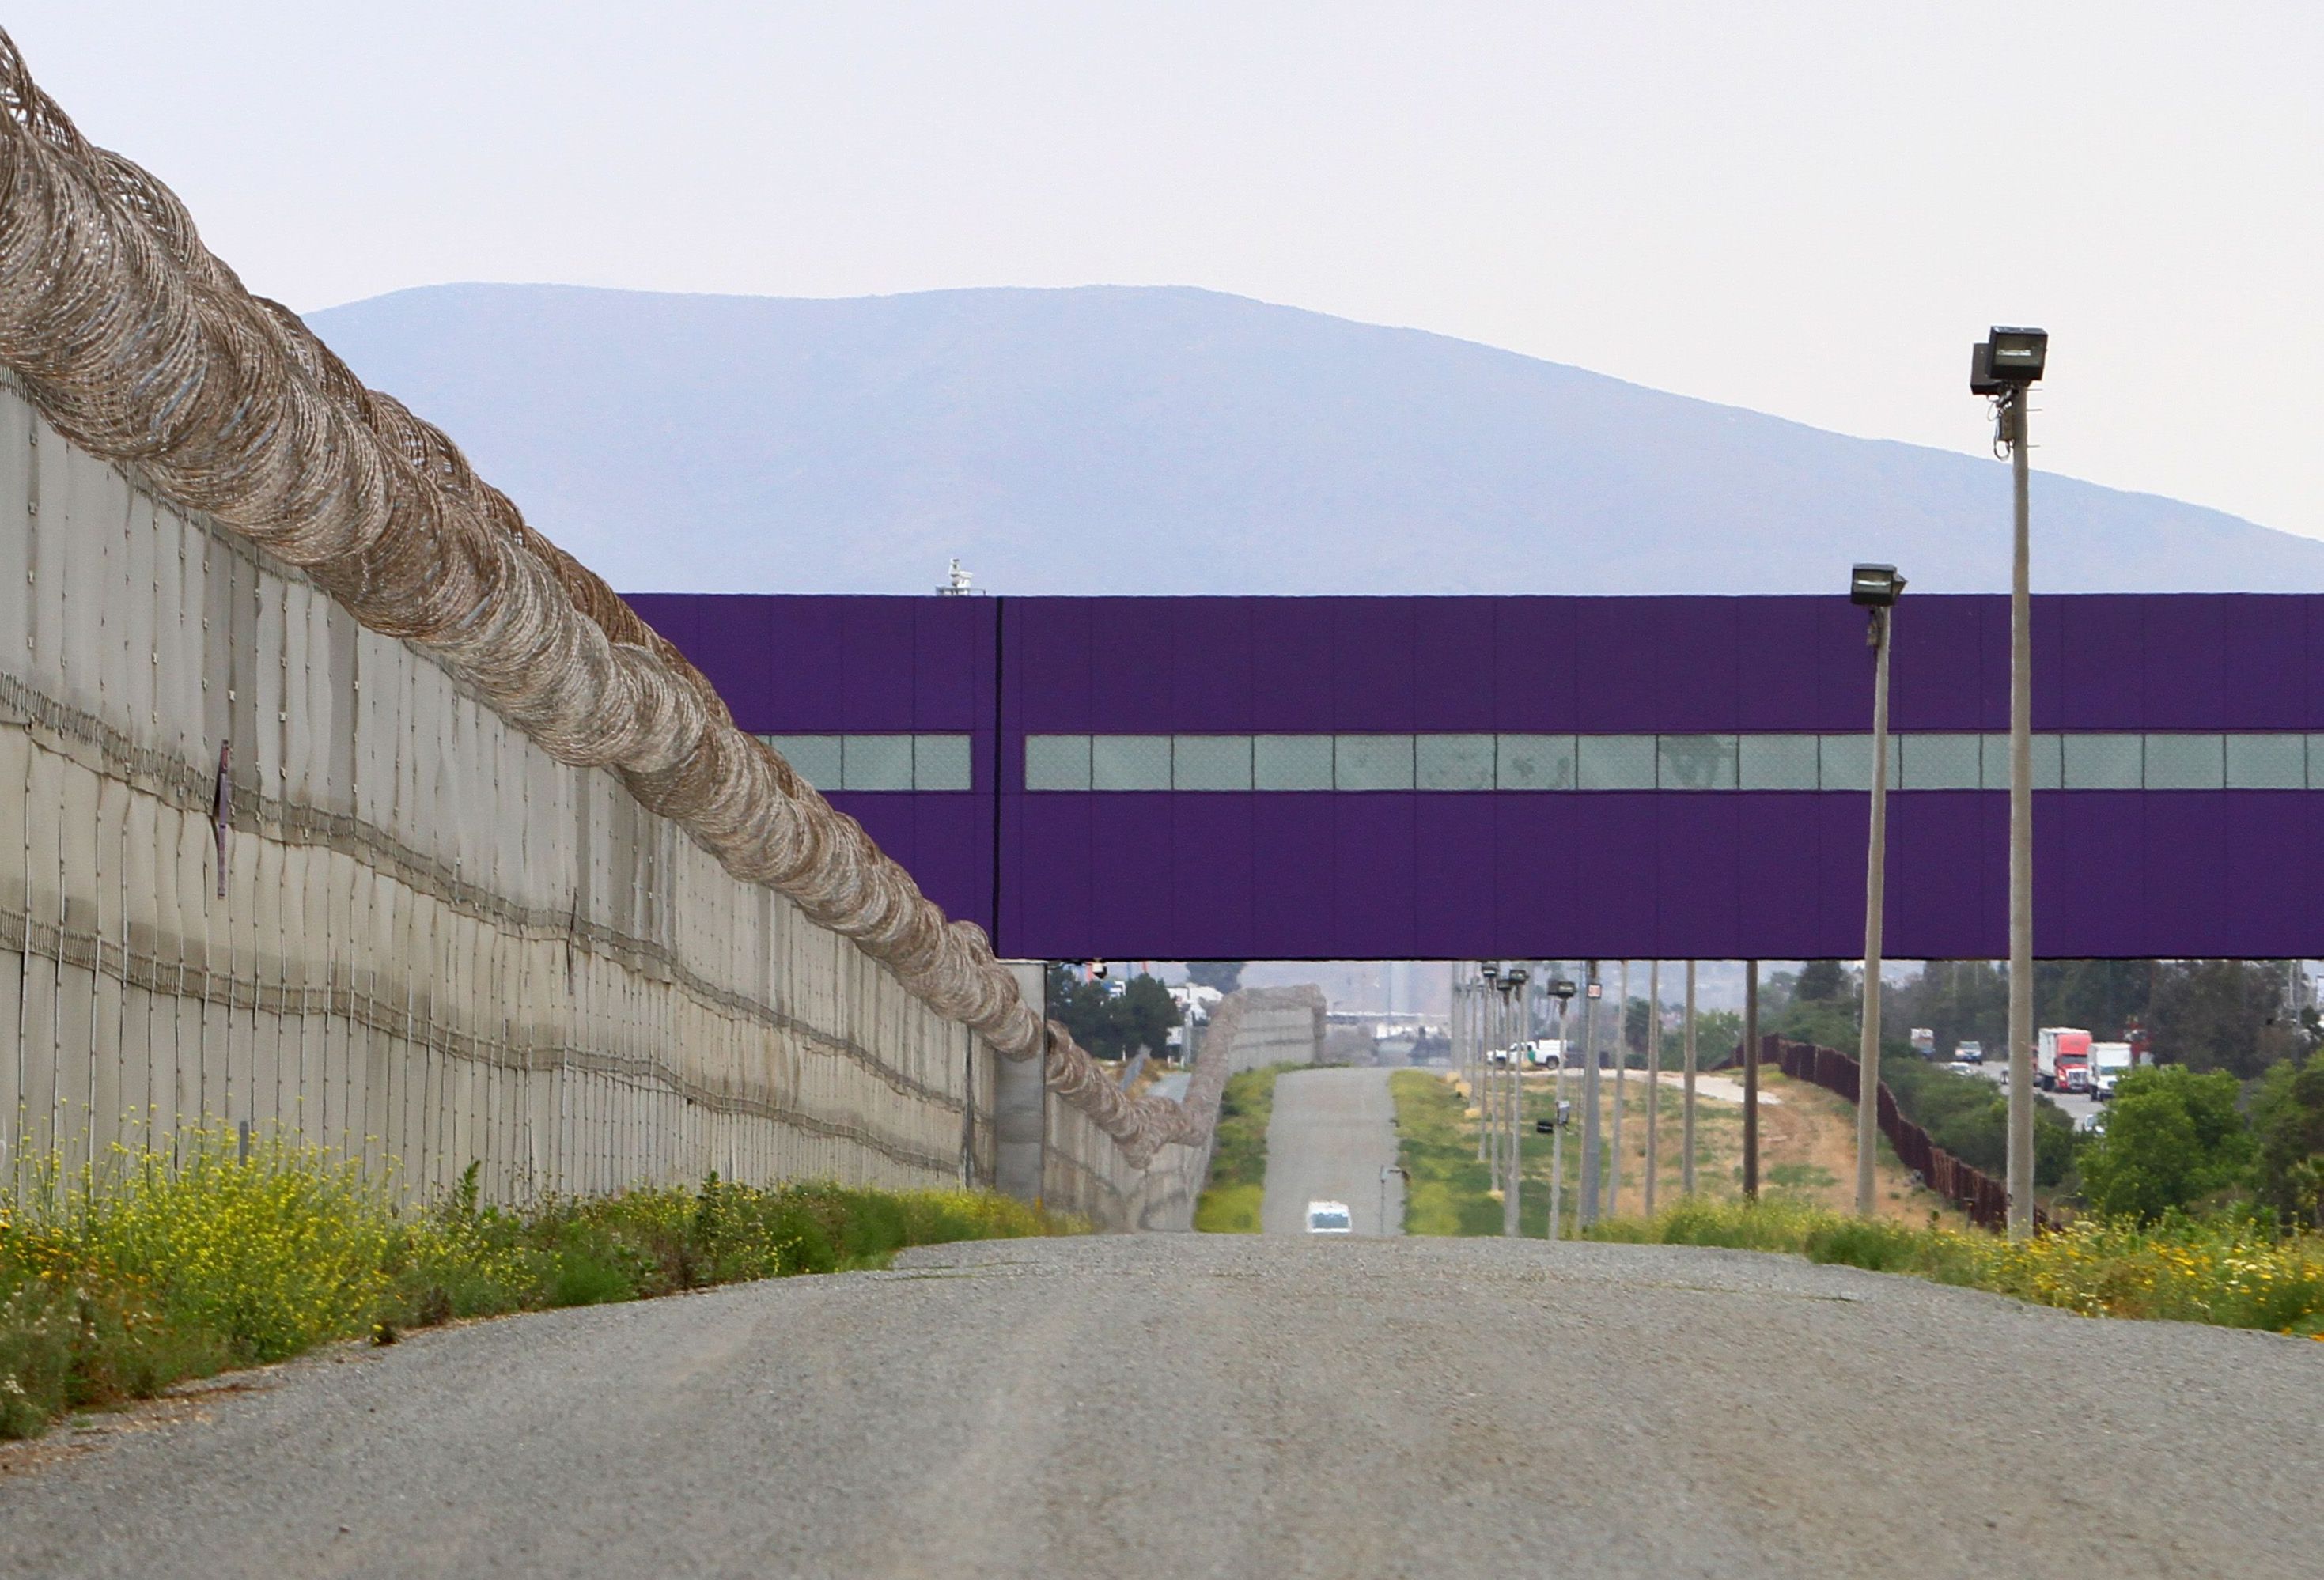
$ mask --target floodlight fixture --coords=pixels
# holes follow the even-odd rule
[[[1870,608],[1893,607],[1907,583],[1894,565],[1859,564],[1852,567],[1849,583],[1850,602],[1855,605]]]
[[[2047,332],[2040,328],[1994,326],[1989,330],[1989,371],[1994,378],[2013,385],[2025,385],[2043,379],[2046,358]]]
[[[1992,370],[1992,346],[1990,341],[1980,341],[1973,346],[1969,387],[1971,394],[1982,397],[1994,397],[2006,394],[2011,387],[2006,381],[1996,377]]]
[[[1577,993],[1577,985],[1570,979],[1557,978],[1548,983],[1547,991],[1550,996],[1563,1002],[1571,1000]]]
[[[1511,965],[1505,974],[1506,986],[1510,989],[1521,989],[1529,978],[1529,972],[1524,965]]]
[[[1499,976],[1499,968],[1497,962],[1486,961],[1480,963],[1480,971],[1483,980],[1489,984],[1497,982]]]

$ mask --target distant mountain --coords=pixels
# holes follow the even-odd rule
[[[1185,289],[978,289],[836,300],[650,294],[548,286],[459,285],[409,290],[312,314],[310,323],[363,376],[446,428],[540,528],[623,589],[918,592],[933,588],[955,554],[990,590],[1024,593],[1748,592],[1836,590],[1852,560],[1894,560],[1925,591],[1994,590],[2006,584],[2007,469],[1978,457],[1840,436],[1462,341]],[[2036,588],[2052,591],[2324,591],[2324,545],[2189,504],[2046,476],[2036,479]]]

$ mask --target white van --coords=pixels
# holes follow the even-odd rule
[[[1308,1205],[1306,1212],[1307,1231],[1312,1235],[1348,1235],[1352,1233],[1351,1213],[1348,1206],[1342,1202],[1327,1200],[1313,1200]]]

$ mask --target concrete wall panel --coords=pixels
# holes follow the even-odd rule
[[[14,1171],[195,1125],[252,1125],[333,1147],[421,1195],[448,1190],[473,1163],[490,1199],[696,1180],[824,1177],[893,1186],[991,1181],[994,1056],[773,892],[738,884],[671,824],[643,812],[611,776],[558,764],[420,651],[364,630],[298,574],[65,443],[10,386],[0,388],[0,1162]],[[927,610],[903,599],[844,640],[950,663],[950,679],[891,697],[878,661],[859,666],[849,706],[906,710],[905,727],[967,730],[994,705],[990,675],[970,660],[993,645],[995,605]],[[1143,1186],[1112,1142],[1062,1108],[1049,1158],[1119,1225]],[[218,889],[215,812],[220,746],[232,751],[224,893]],[[955,843],[991,822],[987,799],[945,829]],[[764,649],[727,664],[777,664]]]

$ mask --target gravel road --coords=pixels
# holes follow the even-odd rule
[[[2313,1506],[2324,1458],[2324,1343],[2170,1325],[2089,1322],[1969,1292],[1744,1253],[1505,1242],[1147,1236],[929,1248],[890,1272],[784,1281],[681,1299],[493,1322],[299,1364],[206,1402],[200,1417],[124,1430],[0,1479],[0,1575],[978,1576],[2314,1576]]]
[[[1264,1235],[1306,1235],[1305,1210],[1311,1200],[1338,1200],[1350,1206],[1353,1234],[1367,1236],[1403,1232],[1403,1180],[1393,1175],[1388,1181],[1384,1231],[1380,1171],[1398,1159],[1387,1068],[1358,1067],[1287,1071],[1276,1079],[1268,1138],[1267,1171],[1261,1215]]]

